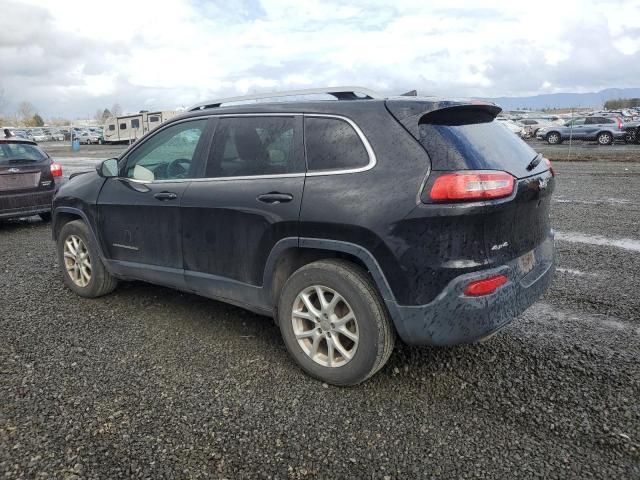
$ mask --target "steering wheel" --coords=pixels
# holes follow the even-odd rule
[[[179,158],[170,162],[167,167],[167,178],[181,178],[188,173],[191,164],[191,160],[183,158]]]

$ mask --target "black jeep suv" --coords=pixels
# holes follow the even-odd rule
[[[412,97],[381,98],[363,89],[323,89],[337,101],[299,101],[301,92],[289,92],[297,101],[223,106],[221,100],[200,105],[144,136],[117,159],[105,160],[94,172],[75,177],[62,188],[54,200],[53,232],[65,283],[80,296],[96,297],[113,291],[118,280],[137,279],[207,296],[276,318],[290,354],[307,373],[332,384],[349,385],[363,381],[380,369],[391,355],[396,335],[409,344],[452,345],[485,339],[511,321],[546,291],[554,272],[554,242],[549,220],[550,199],[555,177],[549,162],[494,120],[501,108],[489,103]]]

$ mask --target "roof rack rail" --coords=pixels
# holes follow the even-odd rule
[[[216,108],[225,103],[253,100],[257,100],[281,97],[323,94],[328,94],[333,96],[338,100],[382,99],[384,97],[374,91],[361,87],[343,86],[345,87],[336,87],[294,90],[268,93],[231,97],[216,99],[196,104],[188,108],[188,111],[193,111],[211,108]],[[357,92],[365,96],[357,96]]]

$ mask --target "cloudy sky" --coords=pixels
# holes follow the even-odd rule
[[[332,85],[362,85],[387,93],[398,93],[415,88],[422,94],[466,96],[513,96],[566,91],[596,91],[606,87],[640,87],[640,0],[548,0],[515,1],[397,0],[393,1],[239,0],[234,2],[195,0],[104,0],[87,2],[58,0],[0,0],[0,91],[4,91],[4,113],[13,112],[22,100],[31,102],[45,116],[87,117],[117,101],[125,111],[183,107],[200,100],[221,96]]]

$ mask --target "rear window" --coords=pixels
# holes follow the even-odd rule
[[[11,143],[0,143],[0,164],[6,164],[18,161],[39,161],[47,158],[43,151],[38,148],[37,146],[29,144]]]
[[[533,174],[525,169],[537,154],[518,136],[496,121],[490,113],[460,108],[458,112],[434,112],[423,117],[419,125],[420,141],[430,156],[433,170],[497,170],[506,171],[519,178]]]

